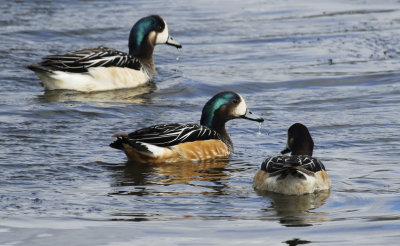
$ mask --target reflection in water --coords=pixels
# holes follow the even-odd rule
[[[193,181],[209,181],[213,182],[217,181],[228,178],[224,171],[226,166],[228,162],[228,159],[219,159],[217,160],[210,160],[199,162],[186,162],[170,164],[159,165],[156,170],[157,170],[157,174],[161,176],[161,182],[164,184],[180,184],[187,183]]]
[[[200,162],[187,162],[169,163],[149,164],[145,164],[129,161],[124,165],[122,173],[120,169],[119,173],[114,175],[115,179],[114,186],[136,186],[156,184],[159,185],[186,184],[197,181],[219,182],[219,180],[226,179],[227,175],[224,171],[230,159],[217,159],[213,160],[208,160]]]
[[[307,244],[311,243],[311,241],[298,239],[299,238],[293,238],[295,239],[288,240],[283,243],[285,243],[289,245],[290,246],[294,246],[303,244]]]
[[[150,165],[147,165],[139,163],[134,163],[128,162],[122,166],[115,167],[115,171],[113,175],[114,179],[114,183],[113,186],[140,186],[144,185],[151,184],[151,181],[149,181],[154,172],[154,167]]]
[[[280,223],[285,226],[312,226],[313,223],[323,222],[327,220],[326,218],[327,212],[316,212],[310,211],[320,207],[325,204],[326,200],[330,194],[330,190],[315,193],[298,196],[285,195],[274,193],[268,192],[264,192],[256,191],[260,195],[272,199],[270,206],[262,210],[268,212],[275,211],[279,219]]]
[[[86,102],[92,102],[101,103],[100,107],[101,106],[107,106],[106,102],[107,103],[121,103],[144,104],[150,99],[142,96],[151,93],[156,90],[156,86],[154,82],[150,82],[142,86],[134,88],[130,88],[115,90],[103,91],[87,93],[69,90],[57,90],[45,91],[43,95],[38,96],[39,101],[46,102],[69,102],[73,101]]]
[[[128,161],[124,165],[112,166],[108,166],[112,171],[112,192],[107,193],[109,197],[117,198],[119,202],[118,209],[114,209],[112,215],[114,220],[134,221],[151,220],[168,220],[172,218],[185,218],[198,217],[197,211],[193,210],[188,215],[188,209],[198,209],[209,206],[208,198],[214,201],[214,198],[226,193],[229,188],[226,181],[229,177],[226,169],[229,159],[219,159],[199,162],[162,163],[154,164],[145,164]],[[212,202],[212,207],[215,207],[217,203]],[[190,196],[190,203],[186,202]]]

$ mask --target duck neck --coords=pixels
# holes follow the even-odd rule
[[[303,149],[298,149],[294,151],[293,150],[291,154],[292,156],[297,155],[301,155],[312,156],[312,153],[313,151],[306,148],[301,148]]]
[[[222,123],[217,121],[213,121],[213,124],[209,127],[216,131],[220,135],[221,139],[227,146],[230,152],[233,152],[233,144],[231,139],[229,135],[226,130],[225,126],[225,122]]]
[[[153,58],[154,45],[153,45],[149,42],[142,42],[141,46],[137,47],[133,45],[129,45],[129,54],[139,60],[143,67],[143,68],[147,74],[151,77],[155,75],[156,69],[155,71],[155,66]]]
[[[148,75],[149,77],[153,77],[155,74],[156,73],[154,61],[152,55],[151,57],[144,59],[146,58],[141,58],[137,57],[137,58],[140,62],[142,64],[143,68]]]
[[[312,156],[314,144],[312,139],[310,137],[310,140],[306,140],[302,141],[295,140],[291,147],[292,153],[292,155],[303,155]]]

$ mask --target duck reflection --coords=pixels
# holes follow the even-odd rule
[[[223,179],[227,179],[227,175],[225,171],[226,166],[228,162],[228,159],[216,159],[212,160],[208,160],[199,162],[185,162],[170,164],[158,165],[156,171],[160,179],[159,179],[161,183],[166,185],[175,184],[181,184],[188,183],[194,181],[203,181],[216,182]]]
[[[230,160],[227,159],[217,159],[213,160],[208,160],[200,162],[186,162],[170,163],[150,164],[146,164],[129,161],[123,166],[121,171],[121,166],[115,171],[117,171],[114,175],[115,181],[113,186],[134,186],[157,185],[187,184],[193,182],[200,181],[204,181],[216,183],[221,180],[225,179],[228,177],[225,171],[226,166]],[[209,186],[212,188],[220,187],[222,185],[218,184]]]
[[[290,246],[294,246],[306,244],[313,243],[310,241],[306,240],[302,240],[298,238],[293,238],[295,239],[288,240],[283,243],[285,243],[289,245]]]
[[[315,223],[323,222],[327,221],[327,212],[317,212],[312,210],[320,207],[324,205],[330,194],[330,190],[326,190],[316,193],[308,194],[296,196],[297,195],[285,195],[269,192],[257,191],[257,194],[271,199],[272,200],[269,207],[263,209],[263,211],[268,212],[276,212],[275,216],[278,216],[280,223],[285,226],[311,226]]]
[[[156,90],[156,86],[154,82],[151,82],[139,87],[127,89],[123,89],[104,91],[95,92],[87,93],[75,91],[67,90],[46,90],[43,95],[38,96],[38,100],[42,102],[70,102],[72,101],[96,103],[101,104],[101,106],[107,106],[107,103],[113,103],[112,106],[116,103],[120,103],[143,104],[148,103],[149,98],[144,95],[154,92]]]

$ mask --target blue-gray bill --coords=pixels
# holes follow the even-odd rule
[[[245,115],[242,116],[242,118],[250,120],[259,122],[263,122],[264,120],[263,118],[258,116],[254,114],[250,111],[247,108]]]
[[[286,154],[291,152],[291,151],[287,146],[285,149],[281,151],[281,154]]]
[[[169,36],[167,41],[166,44],[173,46],[175,46],[177,48],[182,48],[182,45],[171,37],[172,36]]]

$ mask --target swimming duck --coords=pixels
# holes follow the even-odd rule
[[[149,81],[155,75],[155,67],[152,54],[156,44],[167,44],[181,49],[181,44],[174,40],[169,34],[166,22],[159,15],[151,15],[141,19],[131,28],[129,39],[129,53],[127,53],[103,46],[75,51],[62,55],[53,55],[44,57],[42,62],[36,63],[27,67],[33,70],[42,81],[44,86],[47,90],[62,89],[74,90],[86,92],[107,90],[136,87]]]
[[[307,127],[299,123],[294,123],[288,130],[287,146],[280,154],[285,154],[291,152],[290,156],[281,155],[268,158],[262,163],[261,168],[256,174],[253,181],[253,185],[256,190],[270,191],[288,195],[299,195],[316,192],[322,190],[326,190],[330,188],[330,180],[324,166],[321,161],[316,158],[312,157],[314,143]]]
[[[231,119],[240,118],[261,122],[265,120],[257,116],[247,109],[245,101],[239,94],[229,91],[217,93],[203,107],[200,124],[185,124],[179,123],[161,124],[141,129],[128,134],[126,133],[119,133],[112,135],[118,139],[109,145],[110,147],[123,150],[128,158],[128,159],[143,163],[177,162],[180,161],[197,161],[228,156],[233,150],[233,144],[225,128],[225,123]]]

